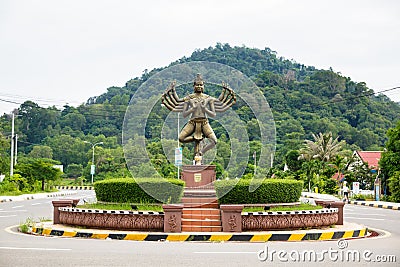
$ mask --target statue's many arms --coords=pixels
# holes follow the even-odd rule
[[[170,110],[174,112],[182,112],[184,118],[190,115],[190,119],[179,134],[179,141],[183,143],[195,142],[194,155],[201,160],[202,155],[207,151],[213,148],[217,142],[216,136],[208,121],[207,117],[215,117],[217,112],[224,112],[234,104],[236,103],[236,96],[234,92],[228,85],[223,82],[222,85],[223,90],[218,98],[212,97],[204,93],[204,82],[200,74],[197,75],[193,83],[194,93],[188,95],[183,98],[179,98],[175,89],[176,82],[172,82],[162,95],[162,103]],[[210,141],[204,147],[200,147],[200,143],[205,137]]]

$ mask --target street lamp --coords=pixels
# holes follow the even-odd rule
[[[92,145],[92,157],[91,174],[91,182],[93,185],[93,178],[95,170],[94,158],[95,146],[98,145],[102,145],[103,143],[104,142],[99,142],[94,144],[88,141],[84,141],[84,143],[87,143]]]

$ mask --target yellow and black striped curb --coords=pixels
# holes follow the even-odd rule
[[[346,203],[350,204],[366,206],[370,207],[381,208],[395,210],[400,210],[400,206],[388,205],[379,204],[373,203],[369,203],[357,201],[349,201]]]
[[[83,232],[59,230],[48,228],[33,228],[32,232],[40,235],[47,236],[74,237],[84,238],[103,239],[128,240],[135,241],[192,241],[225,242],[229,241],[240,242],[257,242],[280,241],[291,241],[332,240],[366,237],[368,232],[367,228],[363,228],[358,230],[336,231],[307,232],[301,233],[253,233],[249,234],[243,233],[206,233],[202,234],[172,233],[114,233],[109,233]]]
[[[55,186],[56,189],[61,190],[94,190],[94,187],[92,186]]]

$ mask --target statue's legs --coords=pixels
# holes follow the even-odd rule
[[[199,154],[200,152],[200,144],[201,140],[196,140],[195,138],[194,143],[195,141],[194,148],[194,153],[195,157],[197,155],[201,155]]]
[[[193,134],[195,129],[195,125],[191,123],[187,123],[182,130],[179,135],[179,141],[182,143],[189,143],[195,141],[194,137],[191,135]]]
[[[217,140],[216,136],[210,125],[208,123],[204,125],[203,126],[203,133],[206,138],[210,141],[206,146],[201,149],[200,154],[200,155],[204,155],[204,153],[213,148],[216,146]]]

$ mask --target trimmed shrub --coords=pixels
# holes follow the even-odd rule
[[[129,203],[178,203],[183,195],[184,186],[184,182],[180,180],[174,179],[148,178],[135,179],[129,178],[117,178],[115,179],[109,179],[95,182],[94,187],[96,194],[97,200],[106,202]]]
[[[215,184],[216,193],[220,204],[253,204],[276,203],[284,203],[297,202],[299,200],[303,186],[303,181],[284,179],[275,179],[253,180],[252,188],[258,188],[254,191],[249,193],[249,188],[252,181],[242,179],[238,181],[234,180],[226,180],[216,181]]]

